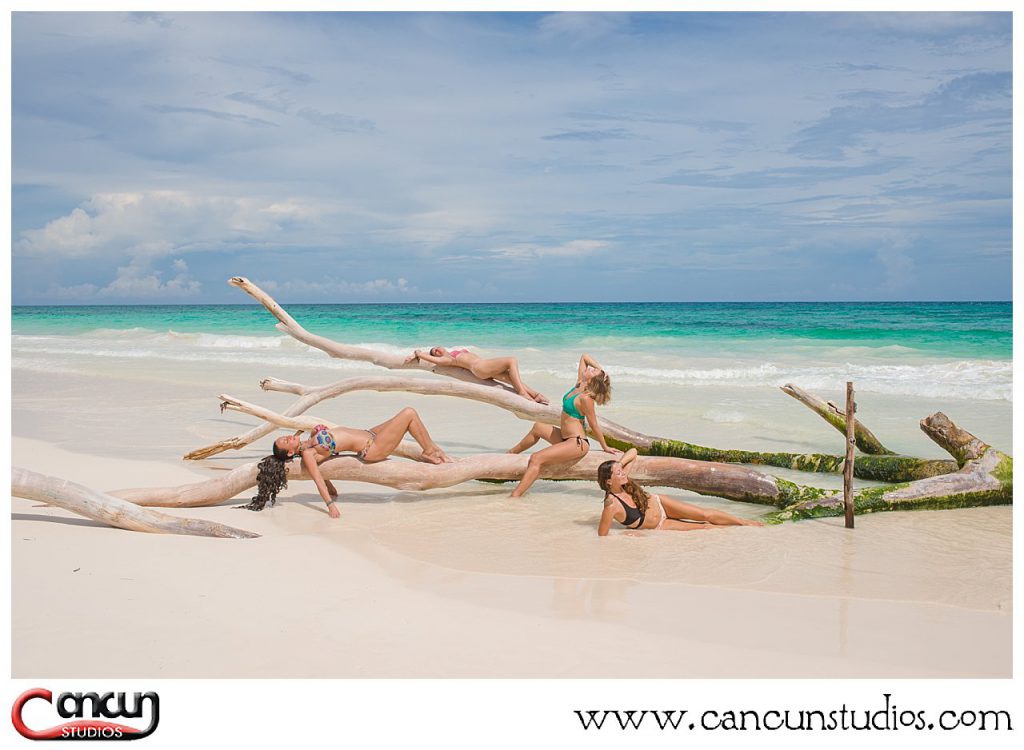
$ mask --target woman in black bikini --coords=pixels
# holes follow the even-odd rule
[[[273,445],[273,453],[260,461],[257,476],[257,496],[243,508],[259,511],[269,502],[273,506],[277,495],[287,484],[287,464],[297,455],[301,456],[302,465],[308,471],[325,503],[332,519],[341,516],[335,504],[338,493],[331,482],[323,478],[318,465],[334,455],[345,452],[355,453],[357,458],[368,463],[382,461],[393,453],[407,433],[422,447],[422,460],[436,464],[452,461],[433,440],[415,409],[407,407],[385,422],[366,431],[337,425],[311,424],[314,420],[306,417],[288,417],[261,409],[259,415],[280,426],[299,429],[294,435],[277,438]],[[311,436],[304,441],[300,436],[308,429]],[[222,409],[232,404],[226,400],[222,405]]]
[[[611,388],[610,379],[596,360],[584,353],[579,362],[577,383],[563,397],[559,428],[535,422],[529,433],[508,452],[521,453],[534,445],[541,439],[548,441],[552,445],[531,455],[527,469],[511,496],[517,498],[525,494],[546,464],[574,461],[583,457],[590,449],[584,430],[585,419],[604,452],[619,456],[622,452],[608,446],[596,417],[595,404],[603,405],[611,399]]]
[[[722,511],[708,510],[667,496],[648,493],[628,477],[628,467],[637,455],[636,449],[629,449],[619,461],[606,461],[599,467],[597,478],[600,487],[605,491],[604,506],[598,527],[598,536],[606,536],[613,520],[630,529],[650,529],[687,531],[708,529],[718,526],[740,525],[745,526],[764,526],[761,522],[738,518]]]

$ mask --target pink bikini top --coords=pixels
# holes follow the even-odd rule
[[[468,349],[462,348],[464,349],[455,349],[450,351],[449,353],[453,358],[457,358],[461,354],[468,352]]]

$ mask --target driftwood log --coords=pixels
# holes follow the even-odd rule
[[[513,481],[520,479],[527,466],[529,456],[521,454],[480,454],[437,465],[394,459],[367,464],[353,456],[343,455],[330,458],[319,466],[324,479],[367,482],[403,490],[424,490],[448,487],[474,480]],[[680,488],[735,500],[771,505],[803,498],[797,486],[742,466],[670,458],[640,457],[630,475],[642,484]],[[236,468],[217,478],[180,487],[124,489],[113,491],[114,495],[139,505],[173,507],[195,507],[219,504],[255,486],[257,464],[251,463]],[[548,465],[540,476],[544,479],[594,482],[598,465],[612,457],[601,452],[592,452],[574,463]],[[289,480],[310,479],[299,461],[288,465]]]
[[[87,518],[118,528],[134,531],[230,538],[256,538],[258,534],[201,519],[181,518],[143,508],[138,504],[105,494],[66,480],[48,476],[17,467],[12,467],[12,496],[33,500],[60,507]]]

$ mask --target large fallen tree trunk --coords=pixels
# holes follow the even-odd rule
[[[336,456],[320,464],[320,471],[325,479],[367,482],[404,490],[424,490],[454,486],[472,480],[518,481],[526,469],[529,456],[521,454],[480,454],[437,465],[390,459],[382,462],[364,463],[352,456]],[[740,501],[774,505],[803,497],[798,486],[741,466],[672,458],[640,457],[630,475],[643,484],[678,488]],[[256,463],[237,467],[221,477],[180,487],[125,489],[114,491],[114,495],[142,505],[174,507],[194,507],[218,504],[253,487],[256,480]],[[542,472],[541,479],[596,481],[597,467],[612,457],[602,452],[593,452],[574,463],[548,465]],[[288,466],[289,479],[310,479],[299,462],[295,461]]]
[[[256,538],[258,534],[201,519],[181,518],[139,507],[139,504],[98,492],[87,487],[66,480],[44,475],[14,466],[12,470],[11,495],[60,507],[87,518],[118,528],[135,531],[230,538]]]
[[[940,412],[920,421],[921,429],[946,450],[956,457],[961,466],[957,472],[893,486],[868,488],[857,493],[854,499],[854,512],[860,514],[882,511],[924,509],[948,509],[1012,503],[1012,458],[990,446],[953,423],[947,416]],[[790,504],[772,515],[770,520],[787,520],[842,515],[844,511],[842,492],[823,492],[819,497],[813,497]]]
[[[854,495],[855,513],[889,510],[948,508],[1012,503],[1012,460],[957,428],[941,413],[922,421],[922,427],[942,435],[951,450],[964,453],[965,467],[956,473],[903,484],[859,489]],[[777,521],[843,514],[842,493],[800,485],[741,466],[666,457],[641,456],[635,462],[631,475],[640,485],[673,487],[728,499],[774,506],[780,510],[768,518]],[[424,490],[451,486],[472,480],[514,481],[520,479],[527,466],[528,456],[520,454],[483,454],[455,460],[452,464],[433,465],[394,460],[368,464],[348,456],[333,457],[319,466],[325,479],[368,482],[404,490]],[[139,504],[181,507],[215,505],[236,496],[255,486],[256,463],[236,468],[220,478],[178,487],[119,490],[111,494]],[[607,454],[591,452],[577,462],[546,466],[541,479],[595,481],[597,467],[608,458]],[[289,479],[309,479],[297,461],[288,466]],[[967,444],[976,446],[973,451],[964,452]]]

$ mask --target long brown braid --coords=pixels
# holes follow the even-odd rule
[[[640,486],[631,479],[627,479],[626,483],[623,486],[623,490],[630,496],[641,513],[646,514],[650,500],[650,495]],[[597,481],[602,489],[607,493],[611,493],[608,482],[611,476],[612,469],[617,462],[614,460],[609,460],[601,464],[598,469]]]

